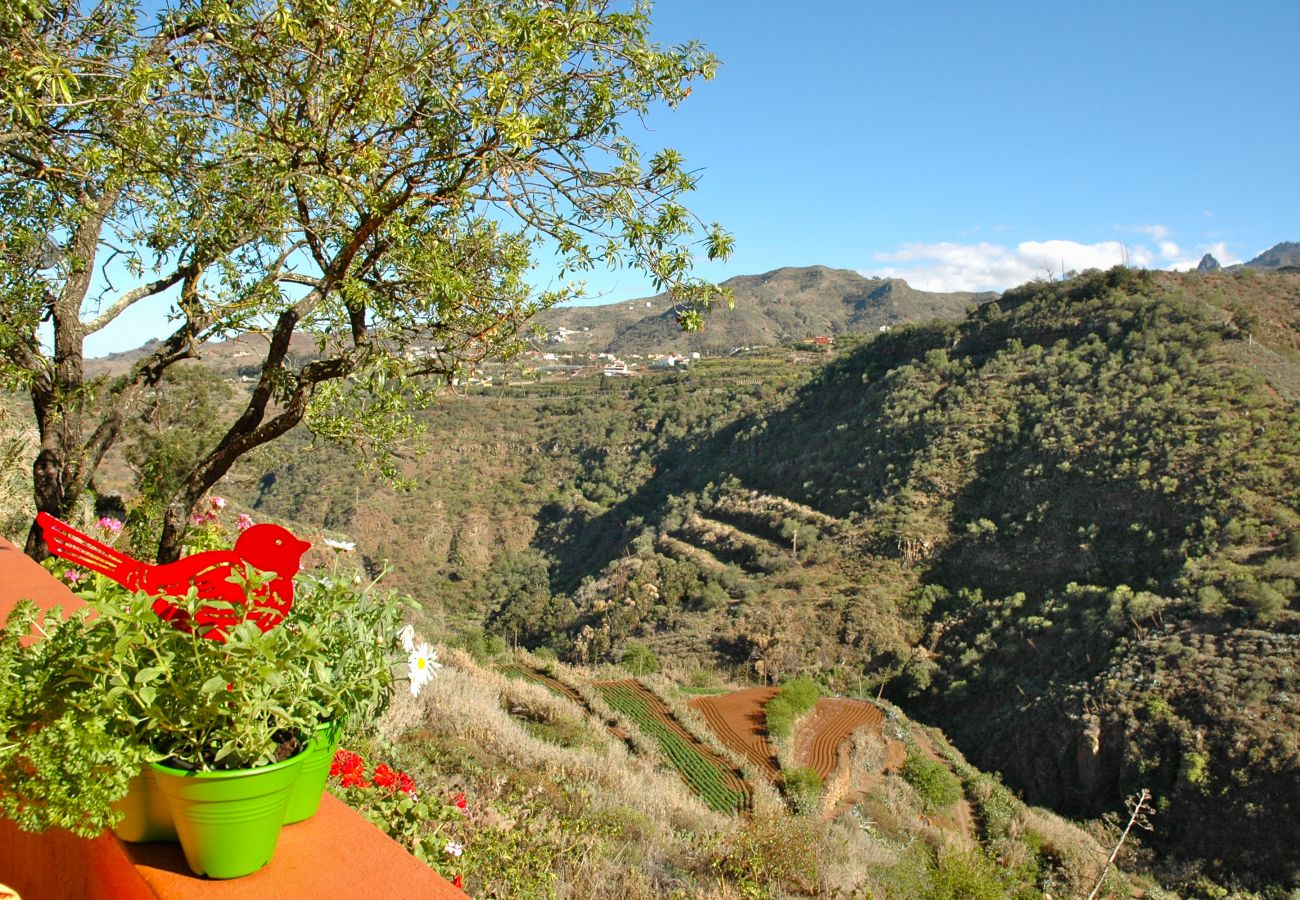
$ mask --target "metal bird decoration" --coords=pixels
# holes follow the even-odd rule
[[[293,578],[310,543],[298,539],[284,527],[270,523],[254,525],[240,534],[231,550],[202,551],[167,564],[143,563],[81,532],[42,511],[36,516],[51,554],[104,575],[129,590],[140,591],[155,598],[152,607],[159,616],[181,630],[197,630],[203,636],[223,643],[229,630],[245,620],[254,622],[264,633],[282,622],[293,604]],[[275,576],[248,596],[235,574],[242,573],[246,564]],[[200,599],[224,601],[234,608],[205,606],[197,610],[191,623],[188,611],[177,602],[194,589]],[[249,608],[241,615],[238,608],[246,604]]]

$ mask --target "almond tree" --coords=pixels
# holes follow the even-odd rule
[[[695,246],[713,258],[727,256],[732,240],[718,225],[704,226],[680,202],[696,183],[675,151],[642,152],[627,129],[659,105],[675,106],[717,63],[695,43],[664,49],[649,40],[648,5],[607,0],[172,0],[150,18],[137,0],[24,0],[1,13],[0,106],[0,351],[0,376],[30,392],[41,444],[33,471],[37,509],[64,516],[92,488],[96,468],[170,366],[202,355],[204,342],[250,331],[265,336],[265,354],[247,404],[182,479],[162,511],[159,559],[174,559],[192,508],[240,457],[304,422],[319,435],[355,444],[383,466],[392,464],[384,449],[412,422],[411,411],[468,363],[515,348],[519,327],[535,312],[581,293],[580,273],[596,265],[637,266],[675,296],[682,326],[693,329],[722,290],[690,275]],[[84,341],[138,303],[170,302],[170,333],[123,376],[100,383],[84,377]],[[539,251],[554,252],[558,288],[537,293],[525,281]],[[43,556],[42,537],[33,526],[26,552]]]

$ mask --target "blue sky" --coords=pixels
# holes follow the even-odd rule
[[[1224,263],[1243,260],[1281,240],[1300,239],[1300,123],[1291,98],[1300,79],[1300,3],[1108,2],[1034,3],[658,0],[653,15],[662,42],[700,38],[724,63],[716,80],[702,85],[678,111],[655,118],[649,142],[676,146],[704,175],[692,208],[735,232],[738,250],[727,265],[702,269],[713,279],[765,271],[784,265],[820,264],[900,277],[930,289],[1002,289],[1052,270],[1128,262],[1153,267],[1193,264],[1209,249]],[[646,286],[626,272],[600,286],[617,298],[644,292]]]
[[[648,149],[675,146],[703,176],[690,205],[705,221],[721,221],[737,238],[736,253],[727,265],[701,264],[699,272],[716,280],[788,266],[819,264],[899,277],[925,289],[1002,289],[1046,273],[1121,262],[1160,268],[1192,265],[1209,249],[1225,264],[1246,259],[1281,240],[1300,240],[1300,123],[1293,98],[1300,79],[1300,2],[1112,2],[851,2],[847,0],[657,0],[653,12],[656,39],[667,44],[698,37],[721,59],[722,69],[677,110],[657,112],[639,141]],[[91,355],[135,346],[165,326],[160,310],[141,310],[87,343]],[[649,280],[622,271],[590,275],[588,285],[606,301],[649,295]],[[543,254],[534,279],[543,286],[554,277]]]

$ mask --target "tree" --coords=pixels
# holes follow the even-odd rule
[[[87,10],[73,0],[25,0],[0,14],[8,57],[0,71],[0,200],[5,226],[0,252],[0,378],[30,392],[41,442],[33,471],[36,508],[62,516],[89,490],[100,462],[171,366],[202,355],[204,342],[250,331],[266,340],[260,370],[244,406],[178,481],[162,516],[159,559],[175,558],[191,509],[240,457],[303,423],[325,438],[351,443],[373,464],[393,475],[393,443],[412,426],[411,410],[475,360],[517,348],[517,330],[533,313],[581,293],[580,273],[598,265],[637,266],[677,300],[680,323],[690,329],[724,292],[690,274],[695,244],[714,259],[729,255],[732,239],[718,225],[704,226],[680,202],[697,182],[675,150],[644,154],[627,134],[626,123],[686,98],[694,80],[711,76],[717,62],[696,43],[665,49],[650,42],[647,4],[612,0],[405,0],[168,0],[151,20],[138,0],[107,0]],[[169,303],[173,330],[120,378],[99,382],[84,377],[84,341],[139,303]],[[524,278],[542,249],[556,253],[559,287],[534,293]],[[45,549],[34,525],[26,550],[39,558]]]

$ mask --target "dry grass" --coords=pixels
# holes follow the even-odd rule
[[[454,649],[445,655],[447,665],[417,701],[402,694],[386,716],[381,730],[392,739],[417,728],[473,745],[509,767],[531,771],[547,778],[578,782],[591,788],[592,809],[633,809],[661,828],[698,833],[717,831],[726,820],[697,801],[675,777],[631,755],[617,740],[603,740],[598,746],[569,750],[536,738],[506,711],[511,702],[523,702],[540,711],[548,711],[557,716],[581,714],[573,704],[537,685],[511,680],[478,666],[468,654]]]

